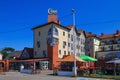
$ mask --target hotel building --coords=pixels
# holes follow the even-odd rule
[[[99,51],[97,51],[97,58],[111,58],[109,57],[113,58],[117,58],[118,56],[120,59],[120,56],[119,56],[120,54],[119,55],[120,51],[120,31],[118,30],[117,29],[116,33],[112,34],[106,34],[106,35],[102,33],[100,37],[99,35],[99,37],[101,40],[99,48]]]
[[[60,24],[60,22],[57,17],[57,11],[55,10],[49,9],[48,12],[48,21],[47,23],[33,28],[34,36],[34,58],[49,58],[48,63],[49,61],[49,68],[51,69],[58,66],[58,62],[57,62],[61,57],[62,59],[64,55],[67,55],[74,54],[73,52],[73,48],[74,48],[73,44],[75,44],[76,50],[76,54],[79,55],[85,54],[85,38],[86,40],[85,32],[82,30],[78,30],[72,26],[64,26]],[[73,41],[73,36],[75,40],[75,42],[73,42]],[[74,32],[74,37],[73,35]]]

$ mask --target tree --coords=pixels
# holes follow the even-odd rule
[[[1,53],[2,55],[3,53],[3,59],[5,59],[8,54],[14,51],[15,51],[15,49],[10,47],[6,47],[4,48],[0,51]]]

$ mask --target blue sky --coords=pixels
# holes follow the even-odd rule
[[[118,28],[120,31],[120,4],[120,0],[0,0],[0,42],[0,49],[1,49],[5,47],[12,47],[16,49],[17,50],[21,50],[25,47],[33,47],[33,32],[31,29],[31,28],[42,24],[47,22],[47,18],[48,14],[47,12],[48,8],[52,8],[58,10],[58,17],[60,20],[62,25],[70,25],[72,24],[72,20],[71,9],[75,9],[76,20],[76,24],[78,29],[83,29],[88,32],[92,32],[98,35],[100,35],[103,31],[105,34],[114,33]]]

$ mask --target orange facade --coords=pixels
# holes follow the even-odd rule
[[[52,46],[51,47],[48,43],[47,47],[48,51],[47,49],[48,53],[47,51],[48,54],[48,57],[50,61],[49,60],[50,64],[50,69],[58,68],[59,63],[58,60],[58,45],[59,43],[57,41],[56,45]]]

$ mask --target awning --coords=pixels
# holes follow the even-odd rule
[[[120,59],[116,59],[108,61],[105,63],[113,63],[120,64]]]
[[[79,56],[79,58],[85,61],[96,61],[98,60],[94,58],[89,56],[83,55],[81,56]]]
[[[58,60],[58,62],[74,62],[74,54],[70,54],[72,55],[68,55],[64,57],[63,58]],[[83,60],[76,56],[76,61],[85,62],[87,62]]]

